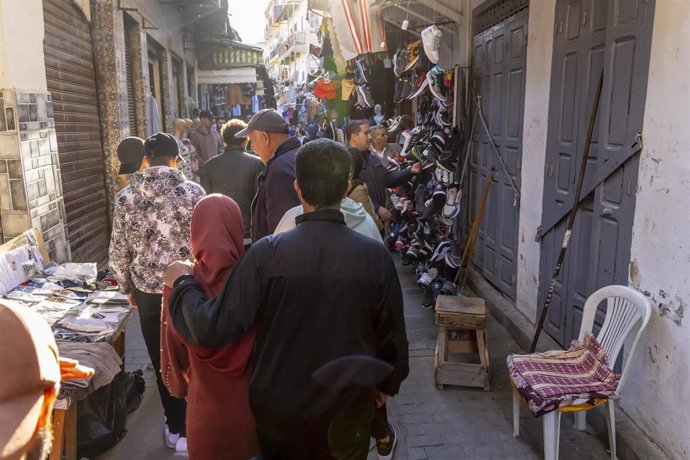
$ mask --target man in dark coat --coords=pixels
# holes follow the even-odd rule
[[[266,166],[265,170],[258,178],[258,188],[251,207],[251,237],[253,242],[273,233],[286,211],[300,204],[299,200],[293,185],[295,178],[295,155],[301,144],[298,138],[289,136],[289,126],[278,112],[272,109],[265,109],[256,113],[249,122],[247,128],[234,135],[238,138],[249,138],[254,151]]]
[[[375,211],[383,221],[387,222],[392,219],[392,214],[385,208],[386,198],[386,187],[390,188],[395,187],[409,180],[412,176],[421,172],[421,165],[417,163],[400,171],[387,170],[377,156],[372,154],[370,150],[371,137],[369,123],[365,120],[353,120],[347,125],[346,132],[348,146],[358,149],[363,153],[364,163],[361,173],[360,178],[367,186]]]
[[[408,346],[404,319],[402,293],[394,264],[383,245],[347,227],[338,207],[349,187],[350,155],[343,145],[321,138],[306,145],[297,154],[295,186],[305,212],[297,218],[295,229],[256,241],[233,271],[220,294],[215,299],[206,299],[201,286],[192,276],[191,266],[183,262],[173,263],[166,272],[166,284],[174,288],[168,306],[174,326],[185,339],[196,345],[212,348],[234,342],[256,324],[257,340],[251,363],[250,405],[255,416],[262,456],[268,459],[339,458],[366,459],[368,451],[369,437],[375,408],[397,393],[408,372]]]
[[[218,193],[228,196],[237,202],[241,210],[244,228],[245,245],[251,242],[250,236],[251,220],[251,209],[252,201],[257,191],[257,179],[260,173],[265,170],[265,166],[259,158],[246,152],[247,138],[240,138],[234,137],[237,133],[247,128],[247,124],[240,119],[232,119],[221,128],[221,132],[225,148],[223,153],[212,158],[200,168],[200,182],[207,194]]]

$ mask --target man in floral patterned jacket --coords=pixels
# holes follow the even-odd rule
[[[109,265],[123,292],[127,293],[131,304],[138,307],[142,331],[150,358],[155,370],[158,387],[166,418],[165,441],[167,447],[186,452],[185,423],[185,402],[171,396],[162,381],[160,371],[160,314],[163,286],[163,274],[168,264],[178,259],[192,259],[190,228],[193,210],[196,204],[205,194],[200,186],[188,180],[180,170],[176,169],[179,152],[176,139],[169,134],[158,133],[140,144],[129,141],[126,147],[117,149],[122,164],[120,174],[131,174],[128,186],[118,193],[115,203],[109,257]]]

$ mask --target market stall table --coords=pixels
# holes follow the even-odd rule
[[[124,368],[124,331],[131,312],[126,296],[118,292],[116,281],[106,279],[97,282],[97,264],[51,264],[41,233],[34,229],[28,231],[0,247],[0,293],[5,298],[24,304],[41,315],[52,328],[61,356],[76,359],[86,366],[95,368],[96,374],[92,379],[77,381],[67,381],[62,383],[59,397],[54,406],[53,427],[53,447],[50,458],[57,459],[66,458],[70,460],[77,458],[77,403],[99,388],[110,384],[115,374]]]

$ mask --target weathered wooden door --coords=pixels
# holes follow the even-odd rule
[[[540,307],[549,284],[565,231],[565,218],[551,228],[555,216],[562,215],[572,204],[585,135],[599,77],[604,69],[604,85],[587,167],[586,183],[599,171],[620,157],[628,155],[642,127],[647,84],[654,2],[642,0],[557,0],[556,11],[543,206],[543,238],[541,243],[540,290]],[[613,284],[627,284],[639,161],[638,156],[633,156],[614,172],[586,198],[579,209],[565,263],[556,287],[544,329],[564,347],[578,335],[584,302],[591,293],[603,286]]]
[[[491,170],[495,170],[484,217],[478,239],[474,263],[485,278],[509,297],[515,298],[518,237],[519,205],[516,201],[510,178],[515,182],[519,191],[522,150],[522,131],[524,106],[528,11],[522,2],[511,1],[516,10],[522,4],[520,11],[495,24],[475,35],[473,42],[473,84],[475,95],[479,95],[481,110],[496,145],[507,168],[510,177],[505,174],[489,142],[489,138],[481,123],[477,121],[473,138],[473,153],[470,164],[469,186],[469,212],[470,220],[476,214],[485,184]]]

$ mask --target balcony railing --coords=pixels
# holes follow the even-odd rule
[[[293,51],[296,46],[306,45],[306,31],[297,31],[299,32],[294,32],[287,37],[283,44],[279,45],[280,55],[284,56],[288,54]]]

